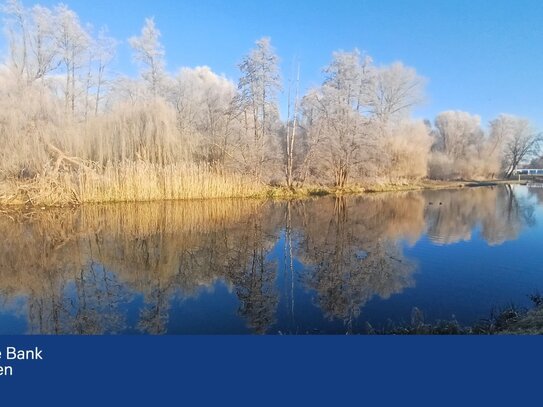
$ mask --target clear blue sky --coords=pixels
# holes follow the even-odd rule
[[[103,0],[65,0],[81,17],[82,21],[109,28],[111,35],[122,41],[139,33],[145,17],[154,17],[162,35],[167,54],[168,69],[173,72],[182,66],[208,65],[215,71],[236,80],[238,75],[236,65],[251,48],[256,39],[269,35],[282,60],[283,78],[288,79],[292,70],[292,59],[297,57],[302,65],[302,82],[304,89],[322,82],[322,68],[329,62],[334,49],[351,50],[356,47],[370,54],[378,64],[387,64],[399,60],[413,67],[428,80],[427,103],[415,113],[417,117],[432,118],[440,111],[454,109],[480,114],[485,123],[504,112],[531,118],[543,131],[543,1],[535,0],[432,0],[334,0],[251,0],[184,0],[125,1]],[[120,48],[117,69],[124,72],[134,72],[126,42]],[[51,5],[58,1],[44,0],[40,4]],[[35,2],[28,0],[24,3],[29,6]]]

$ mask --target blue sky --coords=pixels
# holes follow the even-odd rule
[[[334,50],[351,50],[356,47],[372,56],[377,64],[387,64],[399,60],[413,67],[428,80],[426,104],[417,110],[416,117],[432,119],[439,112],[445,110],[463,110],[482,115],[484,124],[502,112],[528,117],[543,131],[543,2],[536,0],[471,0],[412,0],[334,0],[274,0],[249,1],[187,0],[122,1],[102,0],[65,0],[81,17],[82,21],[91,23],[96,27],[107,26],[112,36],[122,40],[139,33],[145,17],[154,17],[162,35],[167,54],[168,69],[173,72],[182,66],[208,65],[215,71],[236,80],[238,75],[236,66],[258,38],[269,35],[282,61],[283,78],[288,79],[291,75],[294,58],[300,59],[303,89],[318,85],[322,80],[322,68],[327,65]],[[121,47],[116,67],[119,71],[134,73],[126,41]],[[57,1],[40,1],[44,5],[54,5]],[[27,0],[26,5],[34,4]]]

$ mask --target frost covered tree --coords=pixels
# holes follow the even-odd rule
[[[56,40],[56,17],[51,9],[38,5],[28,9],[18,0],[9,0],[4,3],[0,9],[5,15],[4,22],[9,41],[10,53],[8,63],[10,67],[16,75],[18,81],[23,81],[29,84],[44,77],[59,67],[59,51]]]
[[[486,156],[487,144],[484,133],[481,127],[481,117],[460,111],[447,111],[438,115],[435,121],[435,128],[433,132],[435,139],[432,160],[430,164],[430,173],[433,177],[442,179],[455,178],[469,178],[484,177],[489,172],[494,171],[487,168],[488,161]]]
[[[439,114],[435,121],[437,142],[437,148],[448,156],[454,159],[460,159],[466,156],[470,152],[469,150],[482,138],[481,119],[479,116],[475,116],[465,112],[455,111],[450,111]]]
[[[165,52],[163,46],[160,41],[161,34],[156,26],[153,18],[146,19],[139,37],[133,37],[128,40],[134,52],[133,57],[136,62],[140,63],[142,68],[141,75],[145,82],[146,82],[151,93],[154,98],[158,97],[165,75]]]
[[[422,100],[424,82],[414,70],[399,63],[383,67],[376,67],[369,56],[364,56],[357,50],[350,52],[335,52],[331,64],[325,69],[326,79],[320,88],[312,90],[303,101],[306,157],[304,161],[305,173],[319,179],[329,179],[336,187],[343,188],[350,182],[382,178],[397,178],[397,167],[411,167],[417,169],[406,174],[409,178],[426,176],[426,161],[428,154],[428,133],[423,125],[410,124],[409,115],[413,107]],[[417,142],[418,148],[406,148],[412,155],[397,150]]]
[[[231,110],[232,102],[236,95],[236,88],[234,83],[222,76],[217,75],[208,67],[199,67],[192,69],[184,67],[174,79],[169,89],[169,99],[174,106],[177,114],[177,125],[181,134],[188,138],[199,138],[191,143],[195,145],[197,159],[206,163],[215,168],[223,168],[227,160],[233,153],[233,115]]]
[[[75,114],[76,106],[76,100],[78,93],[77,85],[79,69],[83,67],[86,60],[86,56],[90,45],[91,39],[89,33],[82,25],[76,13],[65,5],[62,4],[54,8],[55,18],[55,36],[58,49],[66,78],[64,91],[66,112],[71,111],[72,115]]]
[[[414,108],[423,98],[425,80],[415,70],[399,62],[381,66],[359,51],[335,52],[320,84],[303,94],[298,92],[300,78],[297,74],[295,93],[291,82],[288,94],[288,115],[281,120],[279,105],[281,86],[278,57],[269,38],[261,38],[239,64],[240,76],[238,84],[206,67],[183,68],[170,75],[166,70],[165,55],[160,32],[153,19],[146,19],[140,34],[128,40],[141,73],[132,77],[112,74],[117,43],[103,30],[94,30],[66,5],[25,7],[20,0],[0,0],[7,50],[0,64],[0,152],[0,195],[19,198],[34,190],[24,183],[56,187],[55,192],[41,195],[47,197],[65,195],[72,199],[78,191],[88,191],[88,196],[129,191],[126,185],[135,185],[130,194],[146,191],[136,179],[150,180],[147,197],[164,195],[171,199],[178,196],[179,181],[192,178],[197,194],[214,189],[216,196],[224,196],[225,185],[232,182],[234,194],[258,190],[264,184],[285,184],[290,187],[305,185],[345,188],[408,181],[429,176],[436,178],[488,178],[503,173],[507,175],[537,152],[540,139],[526,120],[503,115],[491,123],[489,131],[483,131],[480,117],[464,112],[444,112],[437,117],[434,126],[411,118]]]
[[[8,0],[1,6],[1,10],[4,15],[5,30],[9,41],[9,66],[20,80],[27,72],[28,67],[29,41],[29,29],[28,12],[19,0]]]
[[[408,117],[414,107],[422,102],[424,90],[424,79],[419,76],[415,69],[407,67],[398,62],[391,65],[376,69],[374,74],[369,96],[369,104],[371,109],[371,113],[382,123],[387,123],[396,118],[404,118]]]
[[[32,8],[31,13],[33,24],[33,28],[29,34],[29,41],[31,53],[31,57],[29,63],[29,81],[43,79],[60,65],[59,52],[55,42],[55,19],[51,9],[37,5]]]
[[[509,115],[501,115],[491,123],[491,138],[501,151],[502,167],[504,175],[508,178],[512,176],[514,172],[524,160],[531,158],[539,153],[540,145],[542,139],[541,135],[535,132],[529,120]]]
[[[428,162],[433,142],[429,128],[421,121],[404,120],[387,128],[387,134],[384,140],[384,148],[381,149],[382,153],[380,158],[383,162],[384,171],[387,175],[388,180],[393,182],[400,180],[414,180],[424,178],[428,176]]]
[[[103,29],[99,31],[97,38],[93,40],[90,56],[87,92],[87,108],[90,109],[93,104],[94,115],[97,116],[100,110],[100,106],[106,92],[106,88],[109,84],[107,73],[108,67],[114,59],[118,43],[114,38],[107,36],[107,30]],[[90,86],[94,88],[94,95],[92,103],[89,91]]]
[[[243,60],[239,67],[241,74],[238,87],[239,91],[236,103],[245,132],[245,141],[246,147],[242,152],[242,160],[246,162],[256,179],[262,180],[264,165],[274,161],[272,156],[277,144],[277,125],[279,118],[279,112],[277,96],[281,88],[281,83],[279,69],[279,59],[272,46],[270,38],[262,38],[256,42],[256,46]]]
[[[364,115],[367,104],[368,89],[371,85],[370,67],[371,61],[368,57],[362,60],[359,50],[351,52],[336,52],[330,65],[325,69],[326,79],[322,86],[309,94],[304,101],[304,110],[306,114],[307,126],[312,127],[307,131],[310,138],[318,137],[320,142],[310,141],[314,150],[310,152],[320,164],[316,171],[326,173],[328,178],[332,180],[335,186],[341,188],[345,187],[349,179],[364,160],[363,151],[372,144],[372,136],[366,131],[368,120]]]

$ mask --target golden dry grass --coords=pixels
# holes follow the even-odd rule
[[[142,162],[127,162],[116,166],[108,166],[100,171],[92,170],[54,173],[50,175],[40,175],[30,180],[6,179],[0,181],[0,204],[13,205],[57,206],[86,203],[140,202],[148,202],[166,200],[183,200],[249,197],[264,196],[267,190],[266,186],[242,175],[215,172],[207,168],[181,164],[173,164],[164,166]]]
[[[256,180],[250,176],[237,173],[217,172],[208,167],[182,163],[163,165],[139,161],[128,161],[99,169],[91,167],[49,172],[30,179],[21,179],[10,177],[0,177],[0,205],[7,206],[11,205],[16,206],[25,205],[50,207],[94,203],[144,202],[234,198],[271,198],[290,199],[314,196],[333,195],[356,195],[365,193],[435,189],[453,189],[487,184],[462,181],[422,181],[386,182],[342,189],[323,187],[307,187],[292,189],[281,187],[272,187]]]
[[[246,177],[234,174],[219,174],[205,167],[199,167],[190,165],[174,164],[163,166],[141,162],[130,162],[114,167],[107,167],[102,174],[90,172],[80,173],[77,180],[79,202],[86,203],[111,202],[143,202],[165,200],[214,199],[221,198],[250,197],[262,194],[264,186]]]

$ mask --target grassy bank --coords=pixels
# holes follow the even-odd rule
[[[292,189],[278,186],[270,186],[243,175],[216,172],[204,167],[177,165],[161,166],[134,162],[115,167],[107,167],[98,171],[91,168],[70,172],[58,172],[51,174],[39,175],[31,179],[7,178],[0,180],[0,206],[43,206],[47,207],[77,205],[87,203],[145,202],[173,200],[188,200],[230,198],[266,198],[289,199],[318,196],[335,195],[340,196],[384,192],[436,189],[452,189],[469,187],[490,186],[507,183],[518,183],[518,181],[438,181],[428,180],[366,184],[341,189],[322,186],[310,186]]]
[[[543,297],[538,294],[530,296],[532,303],[532,307],[526,309],[510,306],[498,311],[494,312],[487,318],[480,320],[472,326],[461,326],[456,320],[446,321],[439,321],[432,323],[425,323],[423,312],[415,307],[412,312],[410,324],[400,324],[396,325],[392,324],[384,328],[376,329],[369,325],[366,328],[368,334],[393,335],[543,335]]]
[[[325,187],[321,186],[290,189],[280,187],[268,188],[267,195],[271,197],[284,198],[292,198],[312,196],[324,196],[333,195],[337,196],[365,194],[388,192],[395,192],[427,190],[459,189],[464,188],[485,187],[512,184],[518,184],[521,182],[514,180],[465,181],[419,180],[421,181],[392,182],[388,183],[370,184],[349,187],[340,189],[331,187]]]

